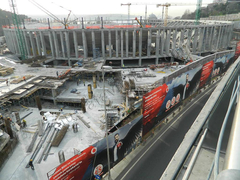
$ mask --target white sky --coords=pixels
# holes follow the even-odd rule
[[[75,15],[79,15],[83,14],[86,15],[93,14],[91,15],[110,14],[128,14],[128,6],[121,6],[121,3],[133,3],[137,4],[146,3],[158,4],[159,3],[163,4],[167,2],[168,3],[185,3],[196,4],[198,0],[184,0],[180,1],[176,0],[168,0],[164,1],[156,0],[141,0],[143,1],[135,0],[130,1],[126,0],[34,0],[45,8],[50,11],[55,15],[67,15],[69,11],[59,7],[60,5],[67,9],[71,10]],[[16,1],[19,14],[24,14],[29,16],[34,15],[44,15],[46,14],[32,4],[29,0],[13,0]],[[169,16],[174,17],[182,15],[187,8],[192,12],[196,9],[195,5],[191,6],[174,6],[170,7],[168,12]],[[130,10],[130,15],[138,15],[145,16],[145,5],[131,5]],[[147,13],[148,15],[152,13],[156,15],[158,18],[162,16],[162,7],[156,8],[156,5],[149,5]],[[1,9],[10,11],[9,0],[1,0],[1,4],[0,7]],[[202,3],[205,4],[212,3],[212,0],[203,0]]]

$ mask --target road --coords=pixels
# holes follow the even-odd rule
[[[148,179],[155,180],[159,180],[159,179],[167,166],[178,147],[182,141],[185,135],[203,107],[214,89],[216,85],[206,90],[206,92],[199,94],[196,98],[185,107],[183,111],[179,114],[160,131],[156,133],[152,139],[149,139],[147,143],[140,153],[136,156],[120,174],[115,180],[144,180]]]

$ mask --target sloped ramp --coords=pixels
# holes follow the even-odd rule
[[[54,139],[51,145],[54,147],[58,147],[65,135],[69,127],[69,125],[64,125],[58,133]]]

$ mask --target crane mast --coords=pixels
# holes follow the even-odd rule
[[[12,13],[12,17],[14,26],[16,32],[18,44],[20,52],[21,58],[23,60],[27,59],[26,58],[26,49],[23,33],[21,29],[20,28],[20,24],[18,14],[17,5],[15,0],[9,0],[9,5]]]

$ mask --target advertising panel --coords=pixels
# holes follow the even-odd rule
[[[57,167],[50,179],[51,180],[61,180],[65,179],[78,180],[86,180],[101,176],[108,171],[107,150],[106,141],[106,137],[86,149],[79,154],[74,156]],[[108,137],[110,160],[110,166],[112,167],[122,160],[125,156],[129,154],[133,149],[140,144],[142,136],[142,115],[137,118],[123,127],[109,135]]]
[[[199,88],[202,88],[207,82],[211,81],[211,74],[213,69],[214,63],[213,59],[212,61],[209,62],[203,65],[200,79],[200,83]]]
[[[200,83],[200,79],[202,70],[202,66],[200,66],[185,73],[184,73],[161,86],[144,95],[143,100],[143,136],[147,134],[154,126],[170,113],[178,106],[180,102],[187,98],[192,94],[198,89]],[[150,105],[149,101],[153,101],[152,105],[151,103]],[[146,103],[146,100],[150,100],[148,101]]]
[[[240,53],[240,40],[238,43],[237,41],[235,52],[234,58],[235,60],[239,57]]]

